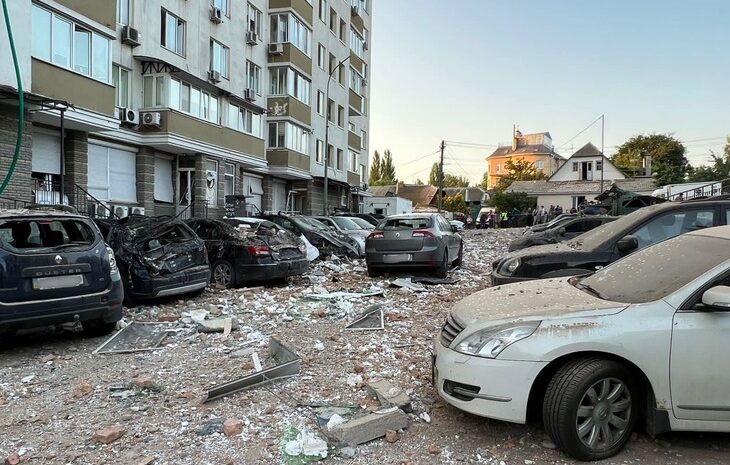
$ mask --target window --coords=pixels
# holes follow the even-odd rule
[[[334,9],[330,7],[329,20],[329,26],[330,30],[334,33],[336,32],[337,24],[337,15]]]
[[[171,13],[163,9],[162,12],[161,45],[167,49],[183,56],[185,55],[185,21],[184,21]]]
[[[573,162],[572,167],[572,171],[574,172],[578,172],[579,170],[579,164],[577,162]]]
[[[362,115],[366,115],[368,110],[367,107],[368,98],[364,96],[361,96],[361,106],[360,111]]]
[[[364,164],[359,165],[360,182],[363,183],[363,184],[367,182],[366,175],[366,168]]]
[[[340,106],[338,106],[337,123],[339,127],[344,127],[344,107]]]
[[[224,166],[224,196],[232,195],[234,194],[235,176],[235,164],[226,163]]]
[[[328,98],[327,107],[327,117],[328,121],[333,122],[334,122],[334,106],[335,104],[333,100],[329,99]]]
[[[349,171],[353,172],[357,172],[358,166],[358,155],[357,153],[353,151],[349,151]]]
[[[222,77],[227,78],[229,77],[228,72],[228,64],[229,48],[220,43],[211,39],[210,46],[211,59],[210,66],[211,70],[219,72]]]
[[[343,86],[345,85],[345,66],[340,65],[338,68],[338,83]]]
[[[362,130],[360,131],[361,135],[361,149],[365,149],[367,144],[367,134],[365,130]]]
[[[326,158],[327,163],[327,167],[331,168],[332,166],[333,168],[334,158],[334,148],[332,145],[328,144],[327,149],[327,160]]]
[[[261,28],[262,26],[262,12],[256,8],[250,3],[248,3],[247,16],[248,31],[255,32],[260,38],[262,34]]]
[[[309,106],[310,100],[310,81],[301,74],[292,68],[278,67],[276,68],[270,68],[270,95],[289,95],[296,98]]]
[[[602,167],[603,163],[602,161],[597,161],[596,164],[596,171],[602,171]]]
[[[172,203],[174,200],[173,175],[174,170],[173,163],[173,159],[160,156],[156,156],[154,160],[155,161],[154,172],[154,200],[161,202]]]
[[[230,15],[229,0],[211,0],[211,4],[216,8],[220,9],[223,13],[226,16],[230,17]]]
[[[337,63],[336,59],[334,55],[330,53],[329,56],[329,63],[328,72],[331,73],[333,72]]]
[[[129,25],[130,0],[117,0],[117,9],[116,13],[117,19],[117,23],[125,25]]]
[[[252,62],[247,60],[246,65],[247,84],[248,88],[254,90],[257,95],[261,95],[260,80],[260,74],[261,68]]]
[[[318,11],[319,19],[324,22],[326,23],[327,21],[327,0],[319,0],[318,6],[319,5]]]
[[[271,15],[271,43],[280,43],[289,42],[308,56],[311,56],[310,44],[311,40],[311,32],[302,21],[292,14],[277,14]]]
[[[640,248],[671,238],[683,233],[714,226],[714,210],[690,210],[667,213],[659,216],[653,219],[632,233],[638,240]]]
[[[213,95],[208,92],[176,78],[170,78],[170,91],[169,104],[171,108],[200,118],[218,124],[218,97]],[[148,87],[147,82],[148,76],[145,76],[145,93]],[[146,93],[145,95],[145,103],[147,102]]]
[[[500,173],[501,169],[501,164],[497,164],[496,167],[496,172],[499,173]]]
[[[326,65],[325,63],[326,57],[326,51],[325,47],[321,44],[319,44],[318,47],[318,66],[322,69],[324,70]]]
[[[215,206],[217,204],[218,196],[217,190],[218,176],[218,165],[217,161],[210,160],[206,160],[205,163],[206,177],[205,181],[206,185],[206,199],[210,204]]]
[[[346,22],[342,19],[340,19],[339,30],[339,39],[344,43],[346,40],[347,30],[347,26]]]
[[[229,103],[228,107],[227,122],[228,127],[243,132],[248,133],[257,137],[262,137],[262,119],[260,114],[253,113],[251,110]]]
[[[543,170],[544,168],[544,161],[542,160],[537,160],[535,163],[535,169],[538,170]]]
[[[34,4],[32,8],[32,54],[35,58],[50,62],[78,73],[105,83],[110,83],[111,56],[109,39],[89,30],[45,9],[39,7]]]
[[[324,144],[322,140],[317,140],[316,143],[316,150],[315,161],[320,164],[324,162]]]
[[[344,170],[343,169],[343,150],[341,149],[337,149],[337,160],[336,169],[340,171]]]
[[[357,71],[354,67],[350,67],[350,82],[349,86],[351,90],[352,90],[359,95],[363,95],[363,79],[361,75]]]
[[[354,28],[350,28],[350,47],[353,52],[360,58],[364,58],[365,42],[358,32]]]
[[[268,125],[269,135],[269,148],[284,148],[296,151],[308,155],[309,153],[309,144],[310,132],[302,127],[293,124],[289,122],[273,122]]]
[[[350,121],[349,123],[348,121],[348,131],[354,133],[352,134],[356,133],[356,129],[354,123]]]
[[[324,105],[325,100],[325,96],[323,92],[321,91],[317,91],[317,113],[322,116],[326,115],[325,114],[325,103]]]
[[[114,64],[112,72],[112,82],[115,89],[115,105],[118,107],[125,108],[129,106],[130,84],[129,75],[129,71]]]
[[[157,76],[148,75],[143,77],[143,107],[148,108],[161,106],[165,106],[166,102],[165,97],[165,77],[161,75]]]
[[[131,151],[123,150],[90,143],[88,147],[88,158],[87,171],[89,192],[95,197],[100,200],[133,203],[137,203],[136,188],[136,153]]]

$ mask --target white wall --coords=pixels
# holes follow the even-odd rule
[[[601,172],[596,170],[596,162],[602,160],[600,155],[595,157],[589,157],[569,158],[566,162],[550,179],[550,181],[571,181],[580,180],[580,166],[578,171],[573,171],[573,163],[592,162],[593,174],[593,180],[600,180]],[[603,159],[603,171],[604,181],[610,181],[618,179],[625,179],[625,177],[605,156]]]
[[[586,201],[593,201],[597,193],[588,194],[577,193],[573,194],[565,194],[557,195],[553,194],[549,195],[537,195],[537,207],[543,206],[547,209],[549,209],[550,205],[557,206],[561,206],[565,212],[569,211],[573,206],[573,196],[584,196]]]
[[[30,93],[31,87],[31,40],[32,36],[31,25],[31,2],[27,0],[10,0],[7,5],[21,77],[21,82],[24,90]],[[5,85],[17,90],[17,82],[4,17],[0,13],[0,85]]]

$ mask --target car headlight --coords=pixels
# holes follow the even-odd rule
[[[520,322],[483,329],[471,334],[460,342],[454,350],[466,354],[489,358],[495,358],[506,348],[513,343],[526,338],[533,334],[542,321],[538,320],[536,321]]]
[[[510,258],[504,261],[500,267],[499,272],[504,275],[511,276],[517,269],[521,265],[521,261],[519,257],[513,257],[515,258]]]

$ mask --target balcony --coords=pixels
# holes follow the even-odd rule
[[[360,185],[360,176],[358,173],[347,170],[347,183],[351,186],[355,186],[359,187]]]
[[[296,12],[300,17],[304,19],[307,23],[312,24],[313,20],[313,8],[311,3],[306,0],[270,0],[269,5],[269,9],[277,9],[290,8]]]
[[[351,110],[349,115],[354,115],[358,116],[362,115],[362,104],[363,98],[351,89],[349,91],[349,105]]]
[[[116,24],[116,2],[108,1],[70,0],[55,0],[60,4],[88,18],[98,22],[110,28],[114,29]]]
[[[273,166],[278,166],[287,167],[308,172],[310,171],[310,157],[295,151],[287,149],[269,149],[267,152],[267,159],[269,164]]]
[[[268,112],[267,117],[290,117],[297,120],[306,125],[311,125],[311,107],[293,97],[285,96],[281,97],[269,97],[267,101]]]
[[[306,73],[311,75],[312,71],[312,59],[290,43],[283,43],[283,55],[269,55],[269,63],[292,63]]]
[[[31,72],[33,77],[31,89],[33,93],[60,100],[66,101],[78,107],[109,116],[114,116],[115,92],[114,87],[74,72],[37,59],[32,59]]]
[[[361,137],[358,135],[350,131],[348,131],[348,145],[349,147],[358,151],[361,150],[362,146]]]

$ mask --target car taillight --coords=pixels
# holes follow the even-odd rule
[[[270,251],[269,247],[265,246],[248,246],[247,249],[248,253],[253,256],[265,255],[269,255],[271,251]]]
[[[114,252],[111,248],[107,246],[106,248],[108,261],[110,266],[110,272],[113,274],[118,272],[118,267],[116,261]]]
[[[421,237],[423,238],[428,237],[436,237],[430,231],[422,230],[417,230],[412,233],[412,237]]]
[[[369,234],[368,239],[383,238],[384,236],[383,232],[379,231],[374,231]]]

